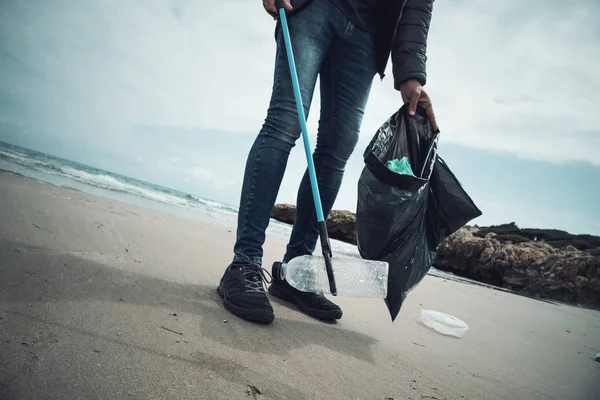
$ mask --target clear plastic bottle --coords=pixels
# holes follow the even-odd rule
[[[356,258],[333,258],[332,262],[334,275],[337,288],[337,294],[341,296],[365,298],[383,298],[387,297],[388,277],[388,262],[368,260]],[[324,258],[319,256],[307,256],[294,257],[288,264],[282,264],[278,271],[274,271],[280,278],[284,279],[293,287],[301,291],[330,294],[329,285]]]

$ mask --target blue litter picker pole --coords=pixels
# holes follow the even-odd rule
[[[330,291],[333,296],[337,295],[337,291],[333,272],[332,261],[332,253],[322,206],[310,144],[307,130],[306,121],[299,85],[287,21],[286,11],[283,4],[283,0],[276,0],[276,4],[279,12],[282,30],[284,37],[291,77],[296,101],[298,116],[303,138],[312,190],[318,221],[320,238],[324,260],[329,281]]]

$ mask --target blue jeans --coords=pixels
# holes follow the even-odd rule
[[[288,23],[305,113],[307,117],[318,75],[320,79],[321,106],[316,145],[313,157],[325,218],[330,214],[342,181],[345,166],[357,143],[361,125],[372,82],[376,72],[375,42],[373,36],[354,27],[329,0],[314,1],[304,9],[288,17]],[[272,96],[265,121],[249,153],[244,176],[238,218],[237,238],[234,248],[234,261],[248,258],[261,266],[266,232],[283,177],[290,152],[300,137],[301,133],[283,35],[278,22],[275,32],[277,45]],[[318,241],[318,225],[308,172],[306,170],[298,191],[296,219],[283,260],[285,262],[299,255],[312,254]]]

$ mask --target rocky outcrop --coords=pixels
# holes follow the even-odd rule
[[[519,228],[513,221],[512,223],[480,228],[474,232],[474,236],[483,237],[490,233],[494,233],[497,240],[503,243],[505,242],[520,243],[532,241],[542,241],[550,245],[555,248],[564,248],[571,246],[581,250],[588,250],[592,251],[600,249],[600,237],[591,235],[574,235],[564,231],[555,229],[539,229]]]
[[[588,252],[579,250],[572,246],[556,248],[543,241],[532,241],[516,243],[498,240],[495,233],[489,233],[483,237],[478,236],[481,231],[477,228],[465,227],[446,239],[437,254],[434,267],[485,283],[506,288],[532,297],[549,299],[591,307],[600,308],[600,257]]]
[[[276,204],[273,209],[271,217],[276,220],[288,224],[293,225],[295,221],[296,213],[296,208],[294,205],[286,204]]]
[[[571,235],[565,232],[556,230],[521,229],[512,223],[491,227],[465,227],[446,239],[440,248],[434,263],[434,267],[460,276],[507,289],[536,298],[548,299],[600,309],[600,238],[592,235]],[[349,211],[336,210],[331,212],[327,222],[330,238],[356,244],[356,215]],[[279,204],[273,208],[272,218],[291,225],[295,219],[295,206],[287,204]]]
[[[357,245],[356,222],[356,218],[355,214],[349,211],[341,210],[332,210],[326,222],[328,233],[330,238]],[[286,204],[278,204],[273,208],[272,215],[273,219],[289,224],[293,224],[296,216],[296,208],[294,205]]]

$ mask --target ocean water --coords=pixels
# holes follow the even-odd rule
[[[15,173],[44,182],[58,186],[71,188],[94,194],[99,194],[107,197],[145,205],[151,204],[155,207],[172,209],[174,207],[198,211],[198,216],[213,216],[217,213],[231,216],[238,212],[235,208],[193,195],[107,171],[35,151],[0,142],[0,170]]]

